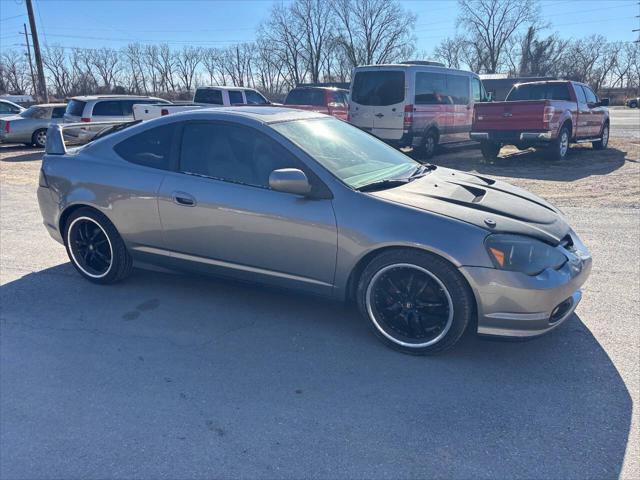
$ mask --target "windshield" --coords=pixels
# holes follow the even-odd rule
[[[50,110],[47,108],[33,106],[20,113],[20,116],[24,118],[45,119],[50,117]]]
[[[274,129],[292,141],[338,178],[351,187],[356,189],[375,182],[405,177],[415,171],[421,165],[404,154],[372,136],[345,122],[332,118],[320,118],[279,123],[272,125]]]

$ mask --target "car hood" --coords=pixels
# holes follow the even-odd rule
[[[548,243],[557,244],[569,233],[570,227],[561,212],[549,203],[525,190],[506,183],[481,176],[445,168],[438,167],[425,176],[400,187],[372,192],[373,196],[407,206],[458,219],[493,232],[521,234],[537,238]]]

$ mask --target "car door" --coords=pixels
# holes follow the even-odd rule
[[[574,89],[577,101],[577,114],[578,116],[576,124],[576,133],[575,131],[576,138],[587,138],[591,136],[590,131],[591,128],[590,123],[590,111],[585,92],[581,85],[574,84]]]
[[[589,114],[589,136],[594,138],[600,135],[601,130],[605,115],[605,111],[604,107],[600,106],[598,97],[588,86],[582,86],[586,97]]]
[[[288,150],[269,136],[252,128],[238,124],[208,121],[191,121],[184,124],[181,142],[178,171],[167,175],[160,190],[159,209],[163,227],[165,244],[174,258],[204,268],[222,269],[236,277],[263,281],[286,286],[294,286],[320,293],[329,293],[333,282],[337,245],[336,223],[331,200],[306,198],[268,189],[268,177],[273,170],[287,167],[302,168],[313,179],[313,174]]]

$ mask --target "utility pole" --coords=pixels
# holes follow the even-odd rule
[[[33,45],[38,77],[39,91],[40,95],[46,104],[49,100],[46,85],[40,48],[32,5],[32,0],[25,0],[27,8],[31,32],[33,41]]]
[[[33,88],[34,96],[37,97],[37,87],[36,80],[34,74],[32,60],[31,58],[30,45],[27,31],[26,24],[23,23],[24,33],[26,43],[27,53],[29,64]]]

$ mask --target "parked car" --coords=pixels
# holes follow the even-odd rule
[[[66,246],[71,262],[82,277],[99,284],[115,283],[130,275],[134,260],[167,268],[205,272],[354,301],[377,336],[391,347],[413,354],[435,353],[450,348],[471,325],[483,334],[523,337],[539,335],[557,327],[571,315],[581,297],[580,288],[591,270],[591,256],[560,212],[547,202],[519,188],[492,179],[420,163],[346,122],[313,112],[271,107],[243,107],[198,110],[138,123],[66,153],[60,125],[51,126],[39,181],[38,198],[45,226],[53,238]]]
[[[593,149],[604,149],[608,146],[609,132],[609,124],[608,99],[599,99],[589,86],[577,82],[567,81],[546,81],[519,84],[515,85],[504,102],[493,102],[476,105],[471,139],[480,141],[483,155],[486,159],[495,159],[503,145],[514,145],[520,149],[542,146],[547,149],[549,156],[558,160],[564,159],[568,153],[570,143],[592,143]]]
[[[65,123],[120,122],[134,121],[133,110],[133,104],[145,104],[159,103],[168,105],[172,103],[157,97],[125,95],[92,95],[73,97],[69,102],[64,117]],[[91,126],[65,130],[65,136],[72,141],[83,143],[92,138],[99,129]]]
[[[16,115],[25,110],[24,108],[10,101],[6,100],[0,99],[0,118]]]
[[[333,87],[314,87],[306,86],[293,88],[287,95],[284,102],[284,106],[292,108],[327,114],[343,120],[347,120],[349,91],[344,89],[340,89]]]
[[[46,141],[47,129],[51,123],[63,122],[66,104],[60,103],[50,104],[34,105],[14,116],[4,117],[0,120],[0,142],[5,143],[22,143],[30,146],[32,145],[41,148],[45,147]]]
[[[439,144],[469,141],[474,103],[488,100],[482,84],[477,75],[471,72],[456,70],[434,65],[417,65],[399,64],[356,67],[353,72],[349,112],[349,122],[398,147],[412,146],[422,157],[429,158],[434,154]]]
[[[260,92],[252,88],[220,86],[197,87],[192,104],[181,104],[165,105],[167,104],[134,105],[133,110],[135,120],[147,120],[180,112],[192,110],[207,107],[213,107],[239,105],[271,105],[271,102],[264,97]]]
[[[638,107],[640,104],[640,97],[635,97],[637,98],[632,98],[627,100],[626,105],[630,108],[638,108]]]

